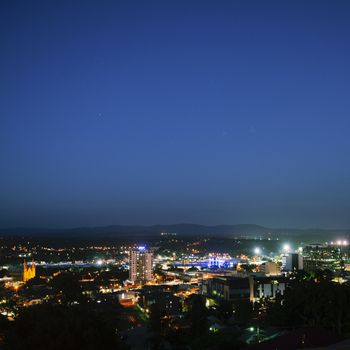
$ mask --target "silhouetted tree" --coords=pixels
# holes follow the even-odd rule
[[[64,272],[55,277],[50,283],[56,292],[57,293],[61,293],[63,301],[68,302],[81,301],[84,299],[82,295],[82,291],[78,280],[78,276],[72,273],[68,273]]]
[[[5,315],[0,314],[0,333],[2,333],[7,330],[9,329],[10,325],[10,321],[8,321],[7,317],[3,316]]]
[[[8,270],[3,268],[3,269],[0,270],[0,278],[4,278],[5,276],[9,277],[10,275],[9,271]]]
[[[296,280],[286,290],[283,296],[274,303],[271,303],[268,307],[265,320],[269,324],[273,325],[293,327],[300,326],[313,326],[324,327],[332,329],[340,334],[346,332],[350,331],[350,310],[348,306],[350,303],[350,288],[349,284],[345,284],[341,285],[330,281],[328,275],[320,274],[311,274],[309,280],[308,278]]]
[[[151,329],[155,332],[160,332],[161,330],[161,317],[160,308],[158,303],[153,303],[150,307],[150,323]]]
[[[199,295],[194,295],[192,298],[190,307],[189,314],[191,325],[191,334],[194,336],[198,336],[206,334],[208,330],[207,315],[207,311],[205,306],[205,302],[203,297]]]
[[[116,336],[114,329],[104,322],[94,313],[80,306],[71,307],[46,305],[39,305],[23,310],[5,336],[5,345],[4,349],[19,350],[25,349],[48,350],[72,350],[81,349],[92,350],[103,349],[108,350],[124,348],[121,342]]]
[[[217,306],[218,317],[219,316],[225,323],[233,314],[234,308],[233,303],[227,300],[221,299],[223,300],[220,300]]]
[[[248,300],[240,300],[234,302],[235,318],[235,320],[243,325],[246,325],[251,319],[253,312],[253,304]]]

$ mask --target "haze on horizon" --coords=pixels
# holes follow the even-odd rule
[[[171,224],[183,222],[211,225],[251,223],[272,227],[291,227],[350,228],[350,164],[349,159],[350,93],[350,1],[191,1],[34,1],[9,1],[0,3],[1,76],[0,113],[0,227],[69,227],[120,224]]]

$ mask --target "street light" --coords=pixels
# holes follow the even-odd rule
[[[286,253],[288,253],[290,250],[291,249],[289,243],[288,245],[287,243],[283,245],[283,251]]]
[[[261,249],[258,247],[257,246],[254,250],[255,255],[260,255],[261,253]]]

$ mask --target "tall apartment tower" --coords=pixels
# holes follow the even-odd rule
[[[151,252],[145,249],[146,248],[142,246],[135,249],[131,250],[129,254],[130,254],[129,261],[129,280],[133,282],[146,282],[152,280],[152,271],[153,257]]]

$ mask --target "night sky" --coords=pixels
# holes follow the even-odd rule
[[[342,1],[178,1],[8,1],[0,3],[0,227],[65,227],[118,224],[158,224],[175,223],[226,224],[253,223],[276,227],[350,228],[350,1]]]

